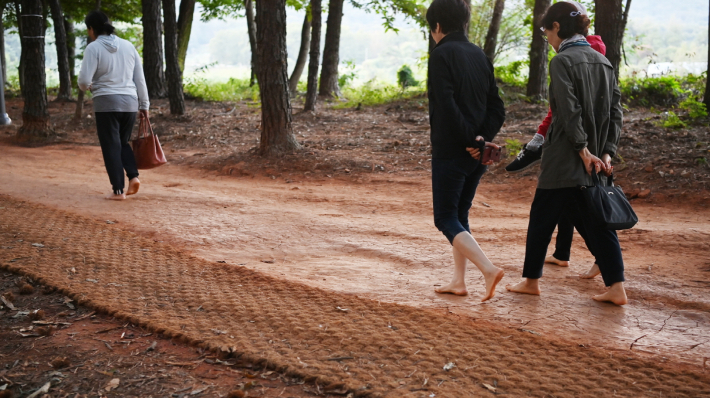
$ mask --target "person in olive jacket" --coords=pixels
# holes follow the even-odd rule
[[[628,303],[624,288],[624,267],[621,250],[616,232],[596,225],[590,218],[580,187],[593,185],[591,172],[611,174],[611,159],[616,153],[622,126],[621,96],[612,65],[606,58],[591,48],[585,38],[591,21],[571,3],[559,2],[549,8],[542,20],[544,34],[557,53],[550,63],[550,84],[549,97],[553,118],[544,147],[538,184],[530,214],[522,282],[506,288],[513,292],[540,295],[539,279],[542,275],[547,247],[560,216],[567,216],[577,229],[585,233],[587,242],[595,256],[605,284],[609,288],[605,293],[594,296],[593,299],[621,305]]]
[[[471,234],[468,218],[473,199],[480,180],[488,166],[481,163],[481,153],[486,141],[492,141],[504,122],[505,116],[504,104],[499,96],[492,65],[481,49],[467,40],[464,30],[470,18],[470,6],[463,0],[434,0],[428,10],[426,17],[431,29],[432,36],[437,44],[430,54],[428,73],[428,88],[432,152],[432,187],[435,225],[446,237],[453,247],[455,270],[451,283],[436,290],[436,292],[463,295],[467,294],[465,279],[467,260],[475,264],[484,275],[486,292],[481,301],[489,300],[495,293],[496,286],[505,273],[492,264]]]

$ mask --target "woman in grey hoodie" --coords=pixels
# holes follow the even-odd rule
[[[114,28],[105,14],[99,11],[91,11],[85,19],[89,37],[92,41],[85,50],[78,81],[79,87],[83,90],[90,90],[93,95],[93,104],[98,135],[102,150],[105,165],[113,191],[105,198],[116,200],[126,199],[126,195],[136,194],[140,186],[139,176],[133,152],[129,142],[136,118],[136,113],[140,112],[140,118],[148,118],[149,100],[141,59],[135,47],[128,41],[114,35]],[[129,188],[125,191],[124,169],[129,181]]]

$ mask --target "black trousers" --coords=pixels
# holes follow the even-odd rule
[[[616,232],[598,226],[592,221],[581,191],[577,188],[563,188],[559,189],[537,189],[533,203],[531,207],[526,246],[526,252],[523,273],[523,278],[539,279],[542,275],[546,252],[556,225],[565,217],[580,232],[590,250],[595,257],[600,269],[605,285],[610,286],[615,283],[624,281],[624,268],[621,250]]]
[[[96,112],[95,116],[98,136],[102,151],[105,165],[114,194],[122,194],[125,187],[124,169],[129,180],[139,176],[133,151],[130,145],[130,140],[136,118],[136,112]]]

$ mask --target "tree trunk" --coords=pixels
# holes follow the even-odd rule
[[[331,0],[329,4],[329,10],[323,54],[322,70],[321,74],[319,94],[328,97],[340,97],[340,91],[338,83],[339,49],[343,11],[343,4],[344,0]]]
[[[631,0],[627,0],[626,7],[624,11],[622,0],[595,0],[596,17],[595,26],[595,33],[601,37],[607,48],[606,56],[614,68],[617,80],[619,76],[619,70],[622,54],[622,44]]]
[[[250,87],[257,83],[258,77],[258,67],[257,44],[256,31],[257,31],[253,5],[253,0],[244,0],[248,32],[251,54],[251,66]]]
[[[85,91],[84,91],[77,87],[78,94],[77,103],[75,110],[74,121],[78,123],[82,120],[83,114],[84,99],[85,95]],[[101,10],[101,0],[97,0],[95,4],[95,10]],[[93,41],[87,37],[87,45]],[[73,31],[73,24],[72,26],[72,33]],[[72,80],[75,81],[74,77]],[[75,44],[75,42],[72,43]]]
[[[550,5],[551,0],[535,0],[533,15],[533,24],[532,42],[530,52],[530,58],[529,75],[526,94],[531,100],[535,102],[542,101],[547,95],[547,70],[549,47],[548,43],[543,37],[540,28],[542,25],[542,17]]]
[[[67,41],[67,52],[69,69],[70,79],[73,86],[76,82],[75,65],[75,57],[76,39],[73,22],[72,23],[66,15],[65,16],[64,23]]]
[[[704,101],[707,110],[710,110],[710,44],[708,47],[708,72],[706,72],[706,87],[704,97]],[[709,30],[708,32],[709,36],[709,42],[707,43],[710,43],[710,18],[708,24]]]
[[[320,53],[320,44],[322,20],[321,0],[311,0],[311,37],[308,74],[307,83],[307,90],[304,111],[314,111],[317,100],[318,81],[318,77]]]
[[[259,152],[262,156],[275,155],[301,148],[293,135],[292,124],[292,112],[289,97],[287,65],[286,30],[286,0],[260,0],[256,2],[257,48],[259,70],[258,76],[261,98],[262,117],[261,124],[262,131]]]
[[[289,88],[291,93],[295,94],[297,91],[297,86],[306,64],[310,45],[310,33],[311,23],[308,12],[307,10],[302,29],[301,38],[301,43],[297,60],[293,71],[289,81]]]
[[[24,83],[21,88],[24,104],[22,116],[23,123],[17,134],[17,140],[26,143],[36,142],[46,140],[54,135],[54,131],[51,129],[46,90],[45,59],[44,49],[45,43],[44,37],[45,27],[41,16],[43,9],[41,0],[22,0],[21,29],[21,57],[24,65]]]
[[[196,0],[181,0],[177,23],[178,35],[177,37],[178,59],[180,70],[184,72],[185,61],[191,32],[195,8]]]
[[[3,88],[7,83],[7,73],[6,62],[5,41],[4,36],[5,30],[2,18],[0,18],[0,61],[2,64],[2,82]]]
[[[183,115],[185,112],[185,105],[182,82],[182,74],[180,70],[178,58],[178,37],[176,15],[175,4],[175,0],[162,0],[164,17],[166,62],[166,73],[171,115]]]
[[[493,63],[495,59],[498,35],[500,28],[503,13],[505,4],[505,0],[496,0],[491,20],[485,41],[484,48],[484,52],[491,62]]]
[[[18,78],[21,91],[24,84],[24,69],[22,52],[20,58],[18,65]],[[21,15],[20,5],[20,1],[15,1],[14,5],[15,7],[15,14],[18,19],[23,19],[19,16]],[[20,37],[21,44],[22,42],[23,30],[22,32],[23,27],[21,21],[17,21],[18,30],[18,34]]]
[[[58,0],[48,0],[54,25],[56,47],[59,77],[60,85],[57,97],[57,101],[66,101],[72,99],[72,92],[71,79],[69,67],[66,32],[64,26],[64,17]]]
[[[165,78],[163,70],[163,49],[161,37],[162,32],[161,21],[161,5],[160,0],[142,0],[142,9],[143,15],[142,19],[144,44],[143,49],[143,65],[146,83],[150,99],[160,98],[164,98],[166,94],[165,85]]]

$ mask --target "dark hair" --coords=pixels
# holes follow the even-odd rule
[[[437,23],[441,26],[442,33],[447,34],[454,32],[463,32],[470,19],[470,5],[464,0],[434,0],[427,10],[426,17],[428,23],[432,31],[436,29]]]
[[[111,24],[109,18],[103,12],[94,10],[96,11],[92,11],[86,16],[85,21],[87,28],[92,28],[95,35],[110,35],[114,33],[115,29]]]
[[[560,26],[558,37],[565,39],[569,38],[576,34],[587,36],[590,23],[590,19],[585,15],[581,14],[576,6],[571,3],[565,1],[556,3],[549,7],[542,19],[542,26],[548,30],[553,29],[553,23],[558,22]]]

